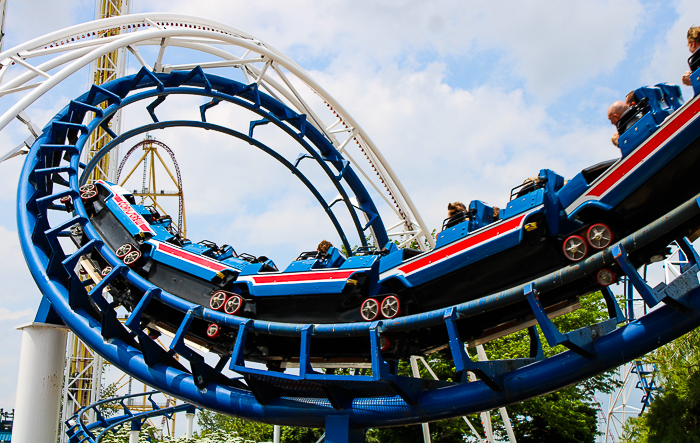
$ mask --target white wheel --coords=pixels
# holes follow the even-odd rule
[[[94,184],[85,184],[80,187],[79,190],[80,193],[84,193],[86,192],[95,190],[95,188],[96,188]]]
[[[124,265],[125,264],[130,267],[135,265],[140,258],[141,258],[141,252],[135,249],[131,251],[123,258]]]
[[[123,259],[133,248],[131,244],[127,243],[119,247],[115,252],[116,256],[121,259]]]
[[[104,278],[105,277],[114,269],[110,266],[108,266],[103,269],[102,268],[101,274]]]
[[[97,191],[95,190],[91,190],[81,193],[81,199],[86,202],[93,200],[97,195]]]
[[[614,283],[616,278],[616,274],[611,270],[607,268],[603,268],[598,271],[596,275],[596,281],[602,286],[608,286],[613,283]]]
[[[208,337],[213,338],[217,338],[220,334],[221,330],[218,324],[210,324],[207,328],[206,333]]]
[[[394,318],[400,314],[401,310],[399,299],[393,295],[385,297],[381,304],[381,312],[384,317],[388,319]]]
[[[581,260],[585,257],[587,252],[587,248],[585,240],[580,236],[576,235],[572,235],[566,239],[563,245],[563,250],[565,257],[571,261],[576,262]]]
[[[376,319],[379,315],[379,303],[374,298],[369,298],[364,301],[361,306],[361,314],[363,319],[367,321],[372,321]]]
[[[227,300],[227,294],[221,291],[217,291],[219,292],[214,293],[210,300],[210,308],[214,310],[221,310],[225,304]]]
[[[612,233],[610,229],[606,224],[598,223],[593,225],[588,229],[587,234],[587,239],[591,246],[595,249],[603,249],[610,245],[612,241],[613,237]]]
[[[389,339],[385,336],[381,336],[380,339],[380,349],[381,351],[385,351],[390,347],[391,343]]]
[[[242,311],[244,305],[244,301],[241,296],[234,294],[224,303],[224,310],[227,314],[232,315],[236,315]]]

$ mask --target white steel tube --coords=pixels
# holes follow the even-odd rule
[[[188,440],[193,438],[193,425],[195,414],[193,413],[186,413],[185,415],[187,420],[186,425],[186,439],[189,439]]]
[[[410,361],[412,372],[413,378],[420,378],[419,368],[417,363],[419,357],[415,356],[411,356]],[[427,423],[421,423],[422,428],[423,438],[424,443],[431,443],[431,439],[430,435],[429,424]]]
[[[40,323],[31,323],[17,328],[22,331],[22,339],[17,386],[13,432],[13,441],[20,443],[56,443],[57,437],[66,344],[67,329],[63,326]]]
[[[138,443],[140,431],[138,430],[130,430],[129,433],[129,443]]]
[[[273,430],[273,443],[280,443],[281,441],[281,427],[278,425],[274,425]]]

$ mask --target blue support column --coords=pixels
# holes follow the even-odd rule
[[[365,442],[365,429],[359,428],[352,428],[350,425],[350,417],[347,415],[330,415],[326,417],[325,438],[325,443],[361,443]]]

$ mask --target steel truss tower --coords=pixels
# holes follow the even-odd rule
[[[67,339],[66,366],[64,376],[62,411],[62,421],[71,416],[81,408],[96,402],[100,399],[102,380],[103,359],[70,331]],[[120,48],[99,57],[92,63],[89,84],[101,85],[125,75],[125,48]],[[121,112],[118,112],[106,128],[98,128],[92,135],[88,143],[87,156],[84,161],[89,162],[93,155],[121,132]],[[131,10],[132,0],[96,0],[96,20],[130,14]],[[89,178],[89,182],[100,180],[114,181],[119,159],[118,147],[111,155],[107,155],[98,165]],[[120,34],[121,29],[117,27],[102,32],[95,38],[108,38]],[[65,423],[61,423],[62,431],[60,435],[63,442],[66,437]],[[92,409],[89,414],[95,415]]]

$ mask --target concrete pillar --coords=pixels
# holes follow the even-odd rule
[[[131,421],[131,428],[129,432],[129,443],[138,443],[141,427],[141,421],[139,420],[133,420],[135,421]]]
[[[195,413],[193,412],[187,412],[185,415],[187,420],[186,425],[186,439],[189,439],[188,440],[193,438],[193,423],[195,415]]]
[[[16,443],[53,443],[57,442],[58,422],[60,407],[66,346],[67,327],[35,322],[16,328],[22,331],[22,338],[18,377],[12,440]]]
[[[273,443],[280,443],[281,441],[281,427],[278,425],[274,425],[273,428]]]

